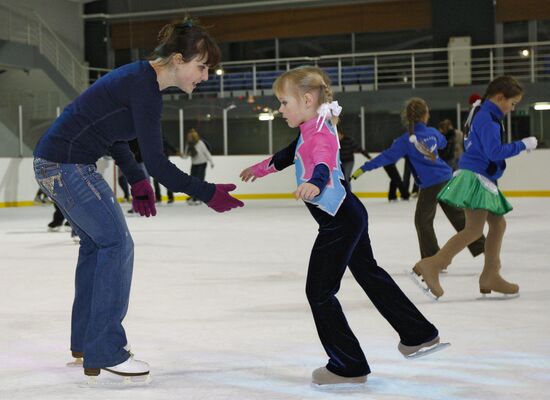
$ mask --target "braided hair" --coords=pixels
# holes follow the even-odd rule
[[[406,101],[405,105],[402,112],[402,119],[403,125],[408,129],[410,140],[421,153],[433,161],[437,160],[437,155],[420,142],[415,140],[416,138],[414,130],[414,125],[420,121],[421,123],[429,111],[427,104],[422,98],[414,97]]]
[[[333,100],[333,93],[331,87],[331,82],[327,73],[319,67],[311,66],[302,66],[288,71],[277,77],[273,84],[273,91],[277,96],[287,91],[298,97],[307,93],[313,93],[317,94],[318,106],[324,103],[331,103]],[[338,117],[333,116],[331,120],[335,127],[338,122]]]

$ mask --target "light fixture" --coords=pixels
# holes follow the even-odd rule
[[[530,51],[527,49],[522,49],[520,52],[521,57],[528,57],[530,55]]]
[[[224,70],[220,67],[219,67],[215,70],[215,74],[218,76],[222,76],[224,74]]]
[[[258,115],[258,119],[261,121],[270,121],[274,119],[274,117],[272,113],[266,112],[268,113],[261,113]]]
[[[534,104],[534,109],[538,111],[546,110],[550,110],[550,102],[539,102]]]

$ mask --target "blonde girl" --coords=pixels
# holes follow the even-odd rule
[[[366,382],[370,369],[359,343],[348,324],[336,295],[347,266],[382,315],[399,334],[400,340],[398,348],[404,356],[424,354],[427,348],[432,348],[439,343],[438,331],[415,307],[386,272],[379,266],[374,258],[368,233],[368,216],[365,207],[351,192],[342,172],[339,156],[339,143],[335,125],[342,108],[333,99],[329,78],[324,71],[316,67],[301,67],[289,71],[278,77],[273,86],[274,91],[281,104],[279,111],[290,127],[300,129],[297,138],[287,147],[265,160],[242,171],[240,175],[243,181],[247,182],[281,170],[295,163],[297,187],[294,196],[304,201],[310,212],[319,225],[319,232],[311,252],[306,285],[306,293],[320,340],[329,358],[327,365],[313,371],[312,380],[314,385],[362,384]]]

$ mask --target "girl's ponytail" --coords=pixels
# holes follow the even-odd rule
[[[424,144],[417,140],[414,130],[414,125],[419,122],[422,122],[429,110],[427,104],[423,99],[416,97],[408,100],[405,104],[402,114],[402,122],[407,129],[409,134],[409,141],[414,144],[415,148],[426,157],[433,161],[437,160],[437,155],[424,145]]]

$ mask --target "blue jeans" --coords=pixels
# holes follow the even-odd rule
[[[72,310],[71,333],[71,351],[84,352],[84,368],[97,368],[113,366],[123,362],[129,358],[129,354],[123,347],[128,343],[122,322],[127,312],[133,267],[134,245],[126,224],[123,213],[110,188],[93,164],[60,164],[35,157],[34,164],[35,176],[40,187],[58,206],[80,238],[80,247],[75,280],[75,296]]]

